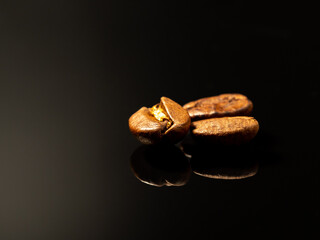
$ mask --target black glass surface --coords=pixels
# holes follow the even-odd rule
[[[302,2],[286,4],[267,1],[250,4],[243,1],[119,1],[0,1],[0,235],[0,239],[147,239],[233,239],[240,238],[270,239],[276,237],[288,238],[316,239],[319,234],[319,64],[318,11],[316,7]],[[143,146],[129,133],[128,117],[143,106],[150,107],[159,102],[161,96],[166,96],[181,104],[203,97],[235,92],[244,94],[254,102],[253,116],[260,122],[260,131],[252,143],[242,148],[219,149],[215,146],[191,148],[196,157],[181,156],[182,142],[163,150]],[[161,182],[162,187],[144,184],[149,182]],[[141,174],[142,169],[147,171],[147,177]],[[186,141],[185,149],[191,146]]]

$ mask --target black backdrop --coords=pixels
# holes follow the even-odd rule
[[[249,3],[242,1],[116,1],[1,1],[0,10],[0,239],[177,239],[253,237],[264,240],[278,235],[288,237],[318,235],[319,213],[319,174],[318,133],[319,63],[318,15],[316,7],[301,2],[295,5],[268,1]],[[215,180],[193,175],[185,186],[157,188],[144,184],[135,178],[130,168],[130,155],[141,145],[130,134],[126,120],[141,106],[153,106],[164,95],[182,104],[195,99],[226,92],[238,92],[247,95],[254,103],[253,116],[261,123],[254,156],[259,162],[259,172],[253,177],[237,181]],[[207,157],[215,159],[215,148]]]

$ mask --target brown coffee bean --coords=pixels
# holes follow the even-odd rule
[[[239,116],[235,117],[231,117],[215,118],[196,121],[191,124],[191,132],[195,139],[200,141],[228,145],[236,145],[248,142],[255,137],[259,129],[259,125],[257,120],[252,117]]]
[[[151,108],[143,107],[135,113],[129,118],[129,128],[133,135],[137,137],[138,140],[145,144],[152,144],[164,141],[165,142],[175,143],[181,140],[187,133],[189,129],[191,122],[188,112],[184,109],[177,103],[170,99],[166,97],[162,97],[159,104],[157,104]]]
[[[192,120],[196,120],[212,118],[216,117],[237,116],[247,116],[251,114],[253,107],[252,102],[245,96],[241,94],[221,94],[221,95],[210,97],[204,98],[194,101],[188,103],[183,106],[188,112]]]

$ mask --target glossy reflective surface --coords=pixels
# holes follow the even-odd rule
[[[319,221],[319,156],[318,145],[319,53],[317,24],[318,8],[300,2],[299,5],[264,2],[249,4],[239,1],[203,2],[125,1],[0,1],[0,200],[0,239],[26,240],[43,239],[113,239],[237,239],[241,237],[270,240],[275,237],[309,239],[317,238]],[[254,103],[253,116],[260,122],[260,131],[248,151],[250,160],[258,161],[258,170],[253,176],[237,180],[214,179],[201,176],[192,172],[188,176],[188,161],[176,166],[159,161],[151,162],[147,170],[160,172],[165,182],[185,184],[179,187],[155,187],[138,181],[131,167],[132,155],[142,145],[129,133],[128,118],[142,106],[151,107],[164,95],[183,105],[193,100],[229,92],[238,92],[247,96]],[[239,166],[237,161],[227,163],[221,160],[237,153],[212,146],[189,160],[191,170],[208,175],[218,168],[220,175],[231,174],[225,169],[238,169],[234,173],[255,171],[253,165]],[[242,148],[236,155],[241,162],[249,157]],[[166,175],[172,166],[178,173],[178,178]]]
[[[141,146],[135,150],[131,157],[130,165],[133,172],[136,177],[142,182],[150,185],[159,187],[166,186],[181,186],[185,185],[188,181],[190,177],[191,173],[191,168],[188,159],[184,156],[183,152],[173,145],[157,145],[153,146],[147,145],[149,146]]]

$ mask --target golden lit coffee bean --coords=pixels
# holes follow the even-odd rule
[[[213,143],[227,145],[236,145],[246,143],[254,138],[258,132],[259,128],[259,124],[257,120],[252,117],[239,116],[237,117],[232,117],[214,118],[196,121],[191,123],[191,132],[193,136],[196,140],[209,143]]]
[[[212,118],[220,117],[233,116],[248,116],[252,113],[253,106],[252,102],[245,96],[241,94],[221,94],[221,95],[210,97],[202,98],[198,100],[194,101],[188,103],[183,106],[188,112],[192,120],[196,120]]]
[[[191,121],[187,111],[184,109],[177,103],[170,99],[166,97],[162,97],[159,104],[157,104],[151,108],[143,107],[135,113],[129,118],[129,128],[133,135],[137,137],[138,140],[145,144],[152,144],[160,142],[166,142],[175,143],[181,140],[187,133],[189,129]]]

